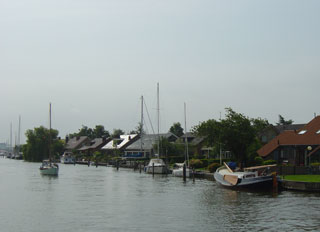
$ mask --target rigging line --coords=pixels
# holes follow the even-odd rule
[[[145,108],[148,116],[149,122],[150,123],[153,134],[155,134],[154,130],[150,117],[148,109],[146,103],[146,102],[144,99]]]

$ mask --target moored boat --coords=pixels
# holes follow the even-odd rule
[[[75,164],[76,161],[74,156],[73,156],[72,152],[63,152],[65,153],[61,156],[60,161],[61,163],[66,164]]]
[[[151,159],[149,163],[145,168],[145,172],[149,174],[166,174],[168,173],[168,169],[167,166],[162,159],[158,158],[154,158],[156,159]]]
[[[237,171],[233,172],[225,162],[223,167],[218,168],[214,174],[215,180],[221,185],[225,187],[236,188],[272,188],[274,179],[276,177],[275,173],[270,173],[270,168],[277,165],[268,165],[260,166],[245,168],[244,171]]]

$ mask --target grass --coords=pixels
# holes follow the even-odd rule
[[[294,181],[311,182],[320,182],[320,175],[288,175],[283,177],[284,180]]]

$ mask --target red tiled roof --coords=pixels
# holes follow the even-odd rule
[[[320,145],[320,116],[317,116],[302,128],[300,130],[294,131],[285,131],[276,137],[267,144],[257,151],[259,155],[264,157],[268,155],[280,146],[283,145]],[[298,134],[302,132],[305,131],[305,132],[306,133]]]

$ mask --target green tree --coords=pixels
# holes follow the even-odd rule
[[[112,134],[111,137],[114,138],[118,138],[121,136],[119,135],[123,135],[126,133],[120,129],[114,129]]]
[[[250,118],[251,124],[253,127],[255,131],[255,133],[259,133],[260,132],[266,128],[270,125],[267,119],[255,118],[257,119],[252,118],[251,120]]]
[[[143,128],[143,124],[142,126],[141,122],[139,122],[136,128],[135,129],[135,130],[130,131],[130,134],[140,134],[138,135],[142,134],[145,134],[145,130]]]
[[[202,136],[206,138],[206,144],[209,146],[213,146],[217,143],[219,143],[221,139],[220,136],[221,126],[221,122],[217,121],[213,119],[210,119],[206,121],[199,124],[200,125],[195,126],[192,128],[192,132],[198,136]]]
[[[293,120],[289,119],[291,120],[285,120],[284,117],[279,114],[279,119],[277,125],[291,125],[293,122]]]
[[[179,137],[181,137],[184,133],[184,132],[183,128],[182,128],[180,123],[178,122],[175,123],[170,127],[169,132],[170,132]]]
[[[110,135],[108,131],[106,131],[103,125],[96,125],[94,129],[93,128],[93,133],[92,133],[94,138],[110,137]]]
[[[221,128],[224,128],[220,132],[221,139],[223,142],[226,148],[232,152],[239,163],[246,165],[247,161],[247,151],[249,146],[254,142],[255,138],[255,131],[251,123],[249,118],[239,113],[237,113],[230,108],[226,108],[227,113],[225,119],[221,120]]]
[[[22,146],[23,157],[25,161],[38,162],[49,158],[49,149],[51,150],[52,158],[57,158],[59,154],[61,154],[63,150],[63,143],[58,137],[58,130],[51,129],[51,137],[50,134],[49,129],[42,126],[38,128],[34,128],[34,130],[27,130],[26,133],[27,140],[25,145]],[[50,136],[52,141],[50,143]]]

